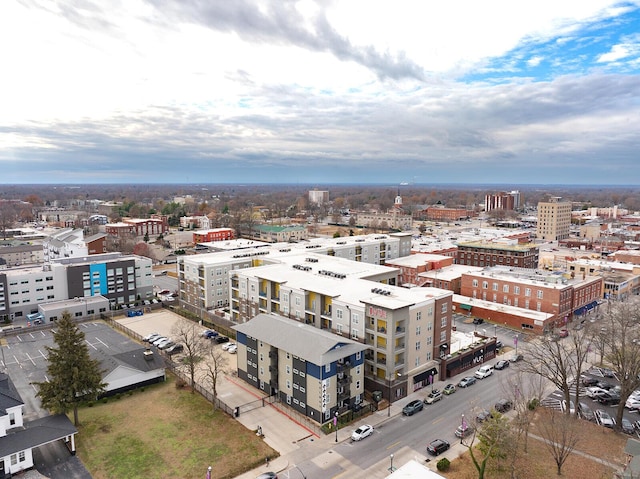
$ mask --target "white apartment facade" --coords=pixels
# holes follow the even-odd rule
[[[569,237],[571,222],[571,202],[562,202],[560,197],[552,197],[546,202],[539,202],[537,209],[538,217],[536,231],[537,238],[548,241],[558,241]]]

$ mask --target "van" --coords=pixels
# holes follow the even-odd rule
[[[479,379],[483,379],[493,374],[493,366],[489,365],[484,365],[479,369],[475,372],[474,376]]]

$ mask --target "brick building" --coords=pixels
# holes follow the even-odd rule
[[[197,244],[198,243],[202,243],[220,241],[231,240],[235,239],[235,231],[230,228],[217,228],[213,229],[200,230],[193,232],[193,242]]]
[[[462,208],[448,208],[436,205],[428,207],[423,211],[428,220],[437,221],[444,221],[449,222],[462,220],[477,216],[477,213],[470,209]]]
[[[419,274],[433,270],[438,270],[442,268],[453,264],[453,258],[448,256],[418,253],[412,255],[389,260],[384,265],[395,267],[400,270],[399,281],[399,285],[404,286],[412,285],[419,286],[424,286],[425,280],[420,278]]]
[[[156,217],[142,219],[140,218],[126,218],[121,221],[123,222],[112,223],[105,225],[105,230],[107,234],[120,237],[123,236],[143,236],[147,234],[150,236],[154,235],[165,234],[169,232],[169,228],[167,218],[166,216],[160,216]]]
[[[603,278],[593,276],[572,277],[572,275],[521,268],[493,267],[476,273],[470,272],[462,275],[460,295],[467,297],[520,308],[553,314],[554,316],[548,324],[552,327],[558,327],[594,309],[602,297],[603,287]],[[541,332],[534,324],[522,323],[514,326]]]
[[[504,240],[499,242],[475,241],[471,242],[457,243],[458,248],[456,259],[457,264],[482,267],[501,266],[511,266],[523,268],[537,268],[539,260],[539,249],[536,245],[529,243],[524,244],[520,243],[516,240]]]

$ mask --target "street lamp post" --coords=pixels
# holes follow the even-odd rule
[[[435,377],[433,372],[431,372],[430,377],[431,387],[431,391],[433,392],[434,390],[434,386],[433,388],[434,382],[434,377]]]
[[[464,418],[464,412],[461,416],[461,442],[460,440],[461,445],[464,445],[464,438],[465,430],[464,423],[465,425]]]
[[[338,413],[336,410],[334,417],[335,438],[335,441],[337,444],[338,440]]]
[[[392,454],[390,454],[390,466],[389,471],[392,472],[394,471],[393,463],[394,455]]]
[[[400,373],[396,372],[394,374],[389,376],[388,378],[389,386],[389,400],[388,413],[388,417],[390,417],[391,406],[392,402],[392,389],[391,391],[392,385],[392,380],[395,380],[395,378],[400,376]]]
[[[497,324],[494,324],[494,337],[497,338]]]

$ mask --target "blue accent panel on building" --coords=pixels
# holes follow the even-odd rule
[[[91,296],[100,295],[106,295],[108,292],[107,278],[106,269],[106,263],[100,264],[93,264],[89,265],[90,278],[91,284]],[[94,287],[94,273],[98,273],[99,277],[99,287]]]
[[[247,338],[246,334],[239,332],[237,332],[236,337],[236,342],[240,344],[246,345],[247,343]]]
[[[321,379],[324,379],[329,378],[335,376],[337,372],[336,368],[336,364],[335,362],[330,364],[330,369],[328,372],[324,366],[321,369],[322,375]]]
[[[321,377],[321,368],[313,363],[307,362],[306,365],[306,374],[310,376],[319,380]]]

